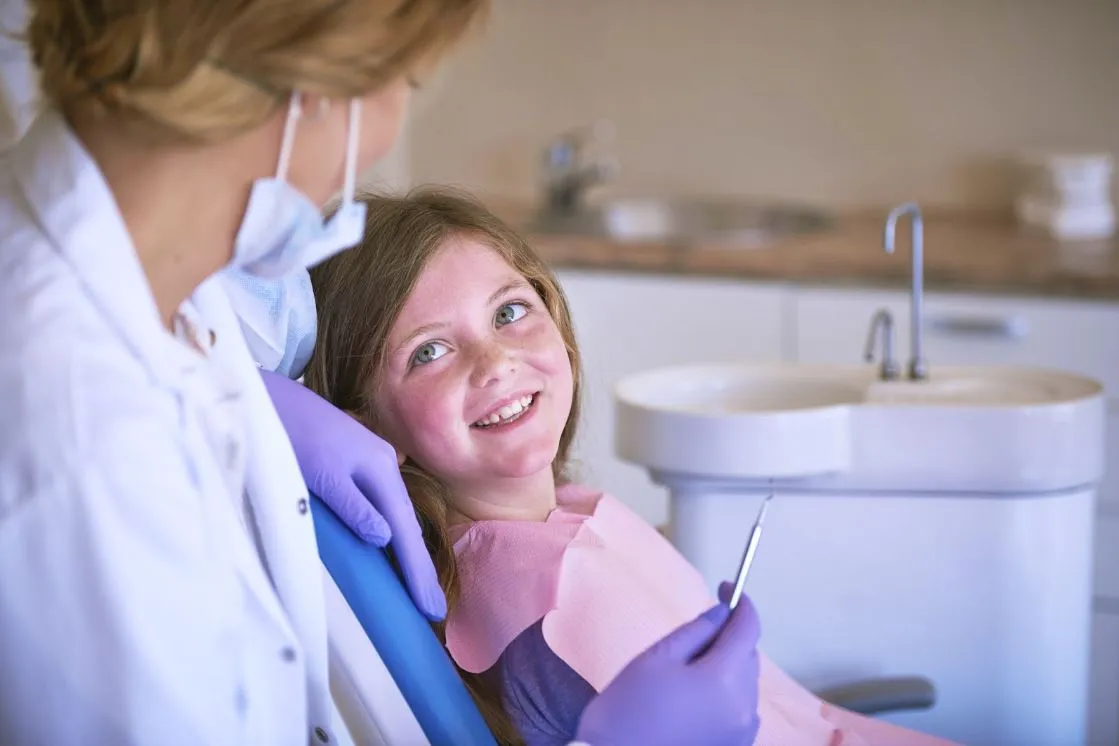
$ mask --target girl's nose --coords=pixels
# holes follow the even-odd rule
[[[478,349],[471,378],[471,384],[476,387],[485,387],[500,381],[516,370],[516,358],[513,350],[505,345],[494,343],[490,343]]]

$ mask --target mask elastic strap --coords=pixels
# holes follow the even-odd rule
[[[295,90],[292,94],[282,136],[276,174],[276,178],[282,181],[286,179],[294,143],[294,137],[297,124],[302,115],[301,93]]]
[[[349,109],[349,117],[345,163],[344,183],[342,194],[343,203],[350,203],[354,200],[358,149],[359,149],[360,115],[361,101],[355,98],[350,100]]]

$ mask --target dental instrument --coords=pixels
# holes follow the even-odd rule
[[[764,520],[768,505],[774,494],[772,488],[767,497],[763,500],[749,537],[739,568],[735,585],[729,604],[731,610],[735,609],[742,595],[748,572],[753,562],[761,535]]]

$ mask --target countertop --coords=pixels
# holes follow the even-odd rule
[[[793,283],[903,288],[910,279],[909,218],[899,220],[897,252],[889,256],[881,249],[885,210],[878,213],[854,213],[835,217],[831,227],[818,233],[788,238],[766,247],[749,249],[677,245],[662,243],[620,243],[607,238],[526,234],[533,246],[553,267],[730,278]],[[1119,237],[1096,241],[1060,242],[1042,231],[1020,227],[1011,216],[958,213],[931,213],[924,216],[924,257],[925,287],[931,290],[1106,300],[1119,300]],[[525,226],[529,210],[507,205],[495,211],[514,226]]]

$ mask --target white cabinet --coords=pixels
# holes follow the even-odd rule
[[[736,280],[684,279],[665,276],[566,270],[558,273],[572,311],[583,359],[584,379],[583,413],[575,450],[577,473],[584,482],[609,491],[655,525],[663,524],[667,516],[667,491],[653,484],[643,469],[618,460],[613,451],[613,388],[621,376],[659,366],[697,362],[775,362],[782,358],[782,314],[785,295],[782,286],[744,283]]]
[[[1046,366],[1077,372],[1101,381],[1112,397],[1119,397],[1119,305],[1102,303],[930,293],[925,296],[924,355],[931,364],[980,364]],[[878,308],[887,308],[893,313],[897,333],[896,356],[904,368],[910,353],[910,322],[908,292],[801,288],[795,291],[792,351],[795,360],[809,362],[856,363],[861,361],[871,316]]]
[[[981,364],[1041,366],[1069,370],[1095,378],[1105,385],[1109,399],[1108,472],[1100,488],[1095,541],[1095,601],[1090,712],[1090,745],[1119,745],[1119,306],[1103,303],[937,294],[925,297],[924,354],[932,371],[939,364]],[[904,370],[910,355],[909,297],[907,292],[802,288],[793,292],[790,349],[794,360],[815,363],[856,363],[861,361],[871,315],[881,307],[892,311],[897,331],[894,355]]]
[[[1114,746],[1119,743],[1119,604],[1116,604],[1116,613],[1096,613],[1093,619],[1091,675],[1089,687],[1091,700],[1088,727],[1088,746]]]

